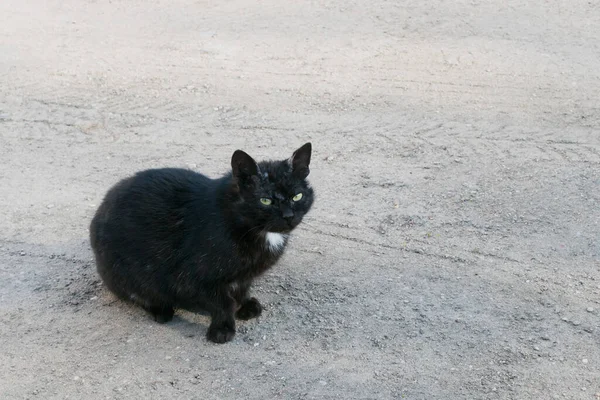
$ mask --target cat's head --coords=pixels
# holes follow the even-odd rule
[[[235,204],[237,217],[242,219],[246,225],[268,232],[287,233],[297,226],[311,207],[314,199],[314,193],[306,179],[309,174],[309,167],[311,156],[311,143],[307,143],[293,153],[290,159],[279,161],[265,161],[257,163],[251,156],[240,150],[235,151],[231,160],[233,179],[237,192],[237,200]]]

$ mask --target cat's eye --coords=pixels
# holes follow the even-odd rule
[[[268,198],[261,198],[260,201],[263,205],[270,205],[272,204],[272,200]]]
[[[296,202],[302,199],[303,195],[302,193],[299,193],[295,195],[292,199],[292,200]]]

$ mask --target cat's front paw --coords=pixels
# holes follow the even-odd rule
[[[232,340],[235,334],[235,329],[224,325],[217,325],[211,324],[208,330],[207,335],[207,339],[215,343],[224,343],[228,342]]]
[[[252,298],[248,299],[242,304],[241,308],[237,311],[236,316],[239,319],[244,320],[248,320],[260,316],[262,312],[262,306],[256,298],[252,297]]]

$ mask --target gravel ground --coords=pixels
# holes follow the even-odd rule
[[[182,0],[2,0],[0,8],[0,399],[600,399],[600,6],[594,1],[347,1],[235,0],[218,2]],[[144,168],[181,165],[216,177],[228,169],[232,152],[240,147],[257,158],[281,158],[309,140],[313,143],[311,182],[319,195],[312,212],[293,238],[284,259],[256,285],[254,293],[267,308],[260,319],[240,324],[235,340],[223,346],[205,342],[208,317],[179,311],[171,324],[157,325],[143,311],[115,299],[98,281],[87,237],[89,221],[107,189],[119,179]]]

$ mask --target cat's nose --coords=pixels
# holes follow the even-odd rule
[[[287,220],[289,220],[293,218],[294,214],[292,210],[288,208],[284,208],[283,210],[282,208],[282,216]]]

